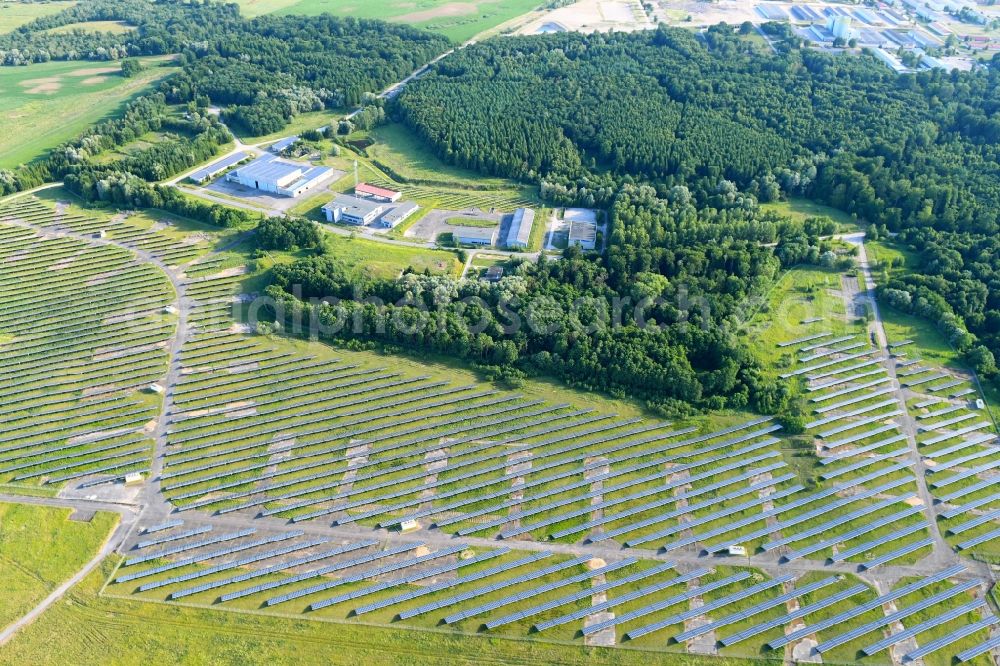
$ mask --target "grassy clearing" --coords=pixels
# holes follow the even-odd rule
[[[121,110],[126,102],[176,70],[172,65],[150,66],[131,79],[125,79],[120,76],[117,63],[103,63],[99,65],[77,61],[40,63],[22,67],[0,67],[0,168],[10,168],[37,158],[53,147],[72,138],[91,125]]]
[[[857,229],[857,222],[849,215],[837,209],[800,198],[792,198],[787,201],[783,201],[761,204],[761,208],[766,211],[773,211],[796,220],[804,220],[810,217],[824,216],[829,217],[842,226],[842,231],[852,231]]]
[[[326,237],[326,248],[330,255],[344,262],[347,266],[372,276],[383,278],[395,278],[409,266],[419,273],[427,269],[432,273],[458,276],[463,268],[455,253],[450,251],[388,244],[362,238],[329,233]],[[266,270],[277,263],[289,263],[301,255],[286,253],[270,253],[269,258],[257,261],[257,268]],[[259,274],[249,279],[245,288],[249,291],[260,290],[266,280],[265,276]]]
[[[373,160],[390,168],[398,174],[410,180],[428,180],[439,181],[446,180],[451,183],[476,187],[500,187],[509,186],[509,182],[499,178],[483,177],[471,171],[446,164],[435,156],[426,144],[422,143],[406,126],[400,123],[388,123],[369,132],[367,136],[375,142],[365,150]],[[364,138],[363,134],[351,138]]]
[[[777,343],[812,334],[829,331],[838,336],[863,332],[862,325],[846,312],[840,291],[842,287],[842,276],[840,272],[812,267],[797,267],[786,272],[772,290],[764,306],[751,319],[746,331],[757,356],[770,368],[790,367],[794,362],[793,348],[779,348]],[[822,316],[821,321],[803,325],[803,320]]]
[[[4,582],[4,594],[0,596],[0,627],[5,626],[26,613],[60,583],[69,578],[95,554],[117,523],[118,517],[112,513],[98,513],[88,522],[69,521],[70,510],[57,508],[16,504],[0,504],[0,577]]]
[[[123,21],[107,20],[102,21],[93,21],[74,23],[69,24],[50,29],[45,31],[54,34],[63,34],[78,31],[97,33],[125,34],[134,30],[135,26],[129,24]]]
[[[61,2],[4,2],[0,7],[0,34],[9,32],[38,18],[51,15],[73,6],[75,2]]]
[[[324,13],[370,19],[379,19],[404,23],[442,34],[456,42],[462,42],[484,31],[495,28],[508,21],[537,8],[541,3],[537,0],[418,0],[414,2],[399,2],[394,0],[256,0],[238,0],[242,13],[252,16],[270,13],[282,15],[316,15]]]

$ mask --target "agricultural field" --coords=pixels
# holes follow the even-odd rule
[[[74,520],[71,516],[72,510],[32,505],[0,503],[0,577],[4,582],[4,594],[0,596],[0,629],[27,612],[58,585],[69,578],[86,562],[94,556],[111,533],[118,520],[114,513],[99,512],[85,520]]]
[[[75,1],[37,2],[7,1],[0,4],[0,34],[11,31],[38,18],[51,15],[73,6]]]
[[[91,62],[66,61],[42,63],[19,67],[0,67],[0,168],[11,168],[31,161],[62,142],[69,140],[94,123],[121,110],[126,102],[176,70],[169,62],[154,59],[147,62],[149,67],[130,79],[122,78],[117,63],[96,64]]]
[[[403,23],[443,34],[456,43],[460,43],[538,8],[542,4],[537,0],[419,0],[402,3],[391,0],[370,0],[366,2],[355,0],[238,0],[244,15],[253,16],[264,14],[284,14],[315,15],[328,12],[335,15],[369,19],[379,19]]]

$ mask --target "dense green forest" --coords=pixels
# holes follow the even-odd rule
[[[981,373],[995,374],[994,358],[1000,351],[1000,259],[996,239],[1000,226],[1000,58],[971,73],[932,71],[898,77],[871,57],[843,57],[793,47],[774,55],[759,54],[729,26],[718,25],[701,35],[662,27],[650,32],[584,35],[570,33],[492,40],[459,51],[402,93],[391,108],[446,161],[488,173],[539,182],[543,195],[555,202],[608,206],[619,212],[625,184],[651,182],[662,200],[671,198],[680,186],[698,209],[718,209],[720,199],[769,201],[785,195],[807,196],[851,213],[864,223],[895,233],[921,257],[920,273],[894,281],[895,303],[933,317]],[[612,245],[608,260],[612,275],[625,276],[647,268],[669,276],[669,267],[655,266],[675,243],[763,238],[761,225],[737,219],[728,233],[680,221],[681,234],[671,216],[658,213],[643,226],[634,216],[613,215]]]

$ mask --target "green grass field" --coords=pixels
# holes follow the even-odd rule
[[[103,664],[114,654],[114,663],[124,666],[154,663],[228,664],[431,664],[545,664],[598,663],[610,666],[646,666],[651,654],[627,650],[590,649],[540,641],[507,640],[486,635],[470,636],[432,631],[414,632],[376,626],[306,622],[296,618],[269,617],[247,612],[223,612],[98,596],[102,584],[115,564],[110,560],[5,647],[0,664]],[[756,666],[774,662],[737,660],[658,654],[655,661],[666,666]]]
[[[66,509],[18,504],[0,504],[0,578],[3,582],[4,592],[0,597],[0,627],[6,626],[29,611],[59,584],[68,579],[94,555],[117,523],[118,517],[112,513],[98,513],[88,523],[69,520],[70,511]]]
[[[358,18],[379,19],[404,23],[443,34],[456,42],[462,42],[537,8],[542,4],[539,0],[415,0],[411,2],[392,0],[237,0],[244,15],[253,16],[272,13],[283,15],[316,15],[327,12],[340,16],[352,16]]]
[[[126,102],[177,69],[171,66],[149,67],[133,78],[125,79],[120,77],[118,63],[92,63],[72,61],[43,63],[20,67],[0,67],[0,168],[10,168],[37,158],[53,147],[74,137],[89,126],[120,111]]]
[[[120,34],[124,34],[133,31],[135,27],[122,21],[109,21],[92,21],[69,24],[50,29],[46,31],[55,34],[59,34],[68,33],[79,30],[87,32]]]
[[[3,2],[0,6],[0,34],[9,32],[38,18],[51,15],[59,12],[76,4],[75,2],[65,1],[44,3],[38,2]]]
[[[422,142],[402,123],[388,123],[365,134],[361,133],[348,138],[371,138],[376,142],[365,150],[373,160],[390,168],[403,177],[413,180],[445,181],[459,185],[466,185],[474,187],[492,187],[501,188],[510,186],[510,182],[500,178],[493,178],[479,175],[471,171],[446,164],[433,154],[426,144]]]
[[[857,223],[847,214],[840,210],[801,198],[790,198],[790,200],[761,204],[761,209],[767,211],[774,211],[797,220],[802,220],[812,217],[826,216],[832,219],[843,227],[850,228],[845,230],[853,230],[857,228]]]

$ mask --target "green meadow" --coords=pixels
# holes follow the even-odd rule
[[[38,2],[3,2],[0,6],[0,34],[11,31],[38,18],[51,15],[73,6],[76,2],[66,1],[44,3]]]
[[[90,126],[106,117],[117,114],[128,101],[174,71],[175,67],[168,65],[153,66],[155,60],[147,61],[149,67],[134,78],[126,79],[120,76],[118,62],[96,62],[65,61],[34,64],[29,66],[0,68],[0,168],[11,168],[37,158],[50,149],[74,137]]]
[[[0,504],[0,578],[3,582],[4,593],[0,595],[0,627],[4,627],[28,612],[57,586],[69,578],[95,555],[119,519],[114,513],[98,513],[88,522],[69,520],[70,511],[66,509],[18,504]]]
[[[458,44],[537,8],[542,4],[539,0],[415,0],[403,2],[396,0],[237,0],[244,15],[251,16],[274,13],[281,15],[316,15],[327,12],[335,15],[369,19],[379,19],[403,23],[443,34]]]

